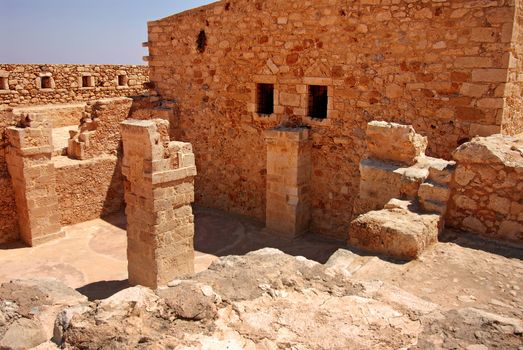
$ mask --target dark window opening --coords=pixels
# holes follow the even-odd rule
[[[126,86],[127,84],[127,76],[125,75],[118,75],[118,86]]]
[[[308,109],[308,113],[309,117],[317,119],[327,119],[328,97],[328,86],[309,86]]]
[[[257,104],[257,113],[262,114],[269,115],[274,113],[274,84],[257,84],[256,100]]]
[[[7,77],[0,77],[0,90],[8,90],[9,88],[8,83],[8,81]]]
[[[52,87],[51,81],[51,77],[41,77],[41,88],[44,89],[51,89]]]
[[[205,30],[201,30],[198,35],[197,38],[196,42],[197,46],[197,52],[202,53],[204,52],[207,44],[207,38]]]
[[[82,76],[82,87],[92,87],[94,86],[92,77],[90,76]]]

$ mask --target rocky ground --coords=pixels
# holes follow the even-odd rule
[[[462,349],[472,350],[493,349],[523,349],[523,306],[520,289],[523,283],[523,265],[521,249],[450,236],[454,243],[438,243],[418,260],[405,264],[390,262],[374,257],[359,255],[347,250],[338,250],[326,264],[288,255],[274,249],[264,249],[241,256],[227,256],[218,260],[208,269],[189,279],[172,281],[167,287],[154,291],[140,287],[128,288],[102,301],[88,302],[85,297],[57,282],[43,281],[16,281],[0,286],[0,349],[23,349],[36,346],[40,349],[54,349],[58,345],[66,349]]]

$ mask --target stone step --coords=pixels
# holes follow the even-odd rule
[[[450,190],[447,186],[432,182],[433,181],[426,181],[421,184],[418,190],[418,198],[420,203],[429,200],[445,203],[448,201],[450,194]]]
[[[436,213],[440,215],[444,216],[447,210],[447,205],[444,203],[437,201],[429,200],[427,200],[423,202],[422,201],[421,205],[423,209],[427,212],[432,213]]]
[[[428,179],[435,183],[448,185],[456,168],[456,163],[453,161],[448,161],[440,159],[438,162],[436,162],[429,167],[429,174]]]
[[[348,244],[372,253],[385,255],[400,259],[408,260],[417,259],[428,247],[437,242],[439,234],[443,226],[441,215],[430,213],[422,213],[418,204],[412,201],[405,201],[394,199],[387,204],[385,209],[366,213],[353,220],[350,227]]]

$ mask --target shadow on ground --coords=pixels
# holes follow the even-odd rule
[[[127,278],[126,280],[114,281],[101,281],[92,283],[76,289],[80,293],[88,297],[89,301],[105,299],[113,295],[126,288],[130,287]]]
[[[523,260],[523,246],[514,243],[502,241],[497,241],[479,236],[479,235],[456,230],[449,229],[439,236],[439,241],[443,242],[453,243],[465,248],[484,251],[509,258]]]

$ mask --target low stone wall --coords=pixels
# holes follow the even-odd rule
[[[73,65],[51,64],[47,65],[25,64],[0,64],[0,106],[20,106],[42,104],[60,104],[74,102],[88,101],[101,98],[142,95],[147,90],[144,86],[149,80],[148,67],[135,65]]]
[[[493,238],[516,241],[523,243],[523,138],[495,136],[484,138],[476,138],[472,141],[461,146],[453,154],[458,163],[452,187],[452,193],[449,208],[447,222],[451,226],[473,232]]]
[[[57,176],[57,191],[62,225],[70,225],[98,218],[120,211],[124,206],[123,193],[123,180],[121,172],[121,162],[116,156],[104,156],[83,161],[61,157],[53,158]]]

